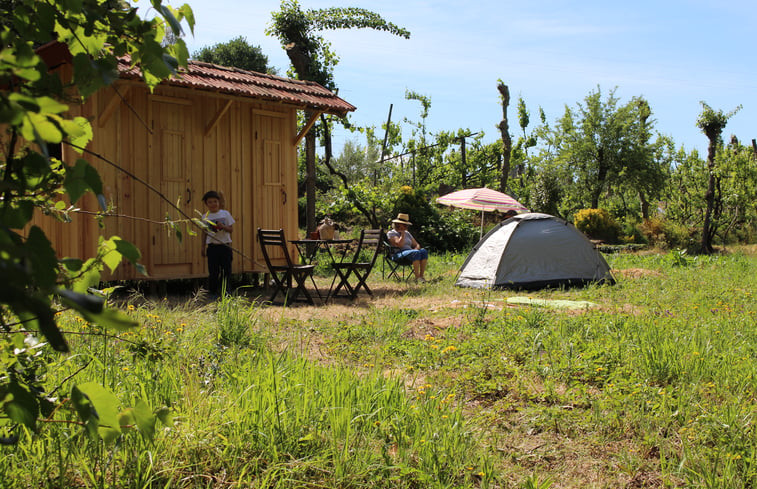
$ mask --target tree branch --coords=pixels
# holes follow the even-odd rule
[[[330,171],[332,175],[339,177],[342,181],[348,196],[357,209],[368,219],[372,227],[378,228],[378,220],[375,214],[368,211],[358,200],[354,192],[350,187],[347,177],[342,173],[337,170],[331,165],[332,151],[331,137],[328,125],[324,115],[322,113],[321,118],[322,124],[324,128],[324,151],[325,149],[324,163]]]

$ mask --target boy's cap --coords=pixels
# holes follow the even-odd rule
[[[202,200],[205,203],[208,199],[213,198],[220,200],[220,195],[215,191],[212,190],[207,192],[203,195]]]

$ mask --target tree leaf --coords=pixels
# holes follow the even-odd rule
[[[73,308],[84,315],[97,314],[101,313],[104,308],[105,302],[104,298],[88,294],[80,293],[65,289],[59,289],[57,293],[65,304]]]
[[[30,189],[36,189],[46,182],[46,179],[51,173],[48,161],[42,154],[35,152],[30,152],[21,159],[21,169],[26,187]]]
[[[79,259],[73,258],[67,258],[60,259],[60,263],[69,271],[73,272],[77,272],[81,269],[83,265],[83,261]]]
[[[74,309],[82,315],[87,321],[105,328],[123,332],[128,331],[139,326],[138,322],[125,314],[116,309],[105,307],[105,298],[89,294],[84,294],[60,288],[57,292],[63,303]]]
[[[69,195],[72,204],[76,203],[86,191],[91,190],[96,194],[102,194],[102,182],[96,169],[83,159],[78,159],[73,167],[67,167],[64,183],[64,187]]]
[[[138,399],[134,408],[133,413],[139,430],[147,439],[152,440],[155,433],[155,426],[157,419],[156,415],[155,415],[147,402],[141,399]]]
[[[61,352],[68,352],[69,348],[55,321],[49,298],[47,295],[37,293],[29,294],[28,290],[24,289],[20,291],[26,295],[19,299],[9,301],[11,307],[18,317],[25,322],[29,329],[38,329],[54,349]]]
[[[84,178],[85,169],[88,164],[85,160],[79,159],[73,167],[67,167],[64,183],[64,187],[69,196],[71,203],[75,204],[79,199],[87,190],[87,184]]]
[[[164,58],[164,52],[160,44],[153,40],[147,40],[142,47],[141,58],[141,66],[146,83],[150,86],[157,85],[161,79],[167,78],[174,72],[166,62]]]
[[[117,250],[129,261],[134,264],[141,258],[141,254],[139,250],[135,245],[128,241],[122,239],[118,239],[114,237],[113,240]]]
[[[22,424],[32,430],[36,429],[36,421],[39,414],[39,407],[35,396],[16,382],[11,382],[4,390],[0,388],[0,401],[6,414],[12,421]]]
[[[38,112],[43,115],[48,114],[59,114],[65,112],[69,110],[69,106],[58,101],[50,97],[44,96],[42,97],[37,97],[36,100],[39,108]]]
[[[79,147],[83,148],[92,140],[93,134],[91,126],[88,120],[83,117],[76,116],[73,120],[65,120],[61,123],[67,135],[67,138],[73,145],[74,150],[80,154],[84,153]]]
[[[26,226],[26,224],[33,218],[34,207],[32,203],[28,201],[20,201],[16,205],[8,204],[0,206],[0,221],[6,226],[12,229],[20,229]]]
[[[97,195],[101,195],[103,191],[102,181],[96,169],[92,165],[88,164],[85,166],[84,179],[89,189],[90,189]]]
[[[167,406],[163,406],[155,412],[156,417],[160,420],[163,425],[167,427],[173,427],[173,417],[170,410]]]
[[[176,37],[180,37],[183,33],[181,26],[174,14],[171,7],[166,5],[159,5],[160,11],[164,19],[167,21]]]
[[[103,262],[110,270],[113,274],[122,260],[122,254],[118,250],[114,238],[106,240],[102,240],[99,246],[99,253],[102,257]]]
[[[92,434],[92,427],[96,427],[96,433],[107,443],[114,441],[121,432],[119,421],[119,400],[109,391],[95,382],[89,382],[73,386],[71,397],[73,403],[81,420],[86,423]]]
[[[54,287],[56,280],[58,262],[55,251],[43,231],[38,226],[33,226],[29,231],[24,250],[31,266],[32,274],[33,279],[43,288],[50,288]]]
[[[108,329],[109,329],[121,332],[128,331],[139,326],[138,322],[117,309],[111,308],[104,308],[99,314],[89,313],[84,316],[90,321]]]
[[[24,138],[30,141],[36,141],[40,140],[45,142],[56,143],[61,143],[63,135],[58,126],[51,121],[47,116],[36,113],[27,112],[26,116],[23,121],[21,132]]]
[[[73,291],[82,294],[86,294],[90,287],[94,287],[99,284],[101,276],[102,265],[92,258],[84,262],[81,271],[77,271],[75,274],[71,274],[73,281],[71,288]]]
[[[188,4],[184,4],[178,9],[179,15],[180,13],[180,18],[186,19],[188,25],[192,34],[194,34],[195,19],[193,12],[191,8]]]
[[[147,275],[145,267],[138,262],[141,257],[141,254],[138,248],[133,244],[125,240],[114,238],[117,250],[135,267],[140,274]]]
[[[79,53],[74,55],[72,62],[74,70],[74,82],[80,94],[85,98],[90,96],[102,87],[102,82],[98,75],[92,60],[84,53]]]
[[[135,425],[136,423],[136,419],[134,415],[134,408],[129,407],[125,409],[119,413],[118,418],[118,422],[121,427]]]

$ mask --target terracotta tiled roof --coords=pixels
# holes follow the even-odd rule
[[[341,116],[355,110],[354,106],[343,100],[334,93],[315,82],[296,80],[278,76],[254,72],[197,61],[190,60],[186,69],[182,69],[179,75],[163,82],[169,85],[190,87],[196,89],[290,104],[303,109],[314,109]],[[127,59],[120,59],[119,64],[120,78],[141,79],[139,68],[130,66]]]
[[[189,87],[196,89],[290,104],[302,109],[320,110],[327,113],[343,116],[356,108],[316,82],[294,80],[288,78],[243,70],[190,60],[186,69],[182,69],[180,75],[164,81],[164,84]],[[37,52],[49,67],[54,68],[62,63],[71,62],[71,56],[65,44],[53,41],[38,48]],[[121,78],[141,80],[142,76],[138,67],[131,67],[128,57],[120,58],[118,66]]]

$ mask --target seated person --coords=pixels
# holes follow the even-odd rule
[[[408,227],[412,224],[409,221],[409,215],[405,213],[399,213],[397,218],[392,220],[393,228],[387,234],[387,238],[391,246],[400,250],[391,257],[396,260],[405,258],[411,260],[416,281],[421,282],[425,282],[424,274],[427,265],[428,253],[426,249],[421,248],[419,244],[408,230]]]

